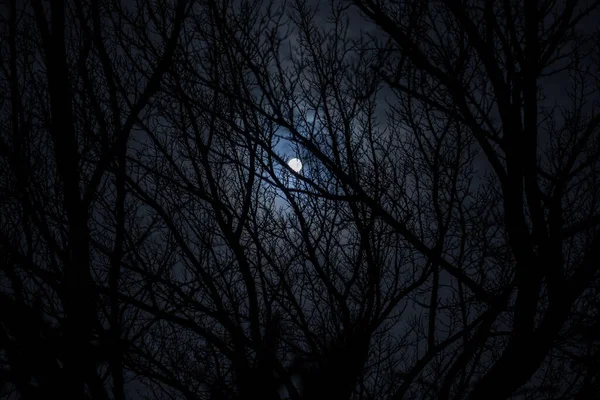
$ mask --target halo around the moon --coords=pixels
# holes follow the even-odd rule
[[[297,158],[293,158],[289,160],[288,165],[290,168],[296,172],[300,172],[300,171],[302,168],[302,162]]]

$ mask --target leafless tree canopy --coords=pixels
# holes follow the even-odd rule
[[[600,386],[600,61],[599,0],[529,1],[242,0],[5,0],[0,7],[0,177],[0,398],[265,400],[488,399],[593,399]],[[298,173],[286,164],[293,156],[304,164]]]

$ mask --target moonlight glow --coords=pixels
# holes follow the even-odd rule
[[[299,172],[302,168],[302,162],[297,158],[293,158],[289,160],[288,165],[290,168],[296,172]]]

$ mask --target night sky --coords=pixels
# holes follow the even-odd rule
[[[600,393],[600,272],[600,2],[590,1],[336,1],[106,0],[74,1],[8,0],[0,4],[0,136],[0,398],[15,399],[338,399],[521,399],[525,400],[592,399]]]

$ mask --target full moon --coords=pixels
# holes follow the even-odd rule
[[[296,172],[299,172],[302,168],[302,162],[297,158],[293,158],[289,160],[288,165],[290,168]]]

